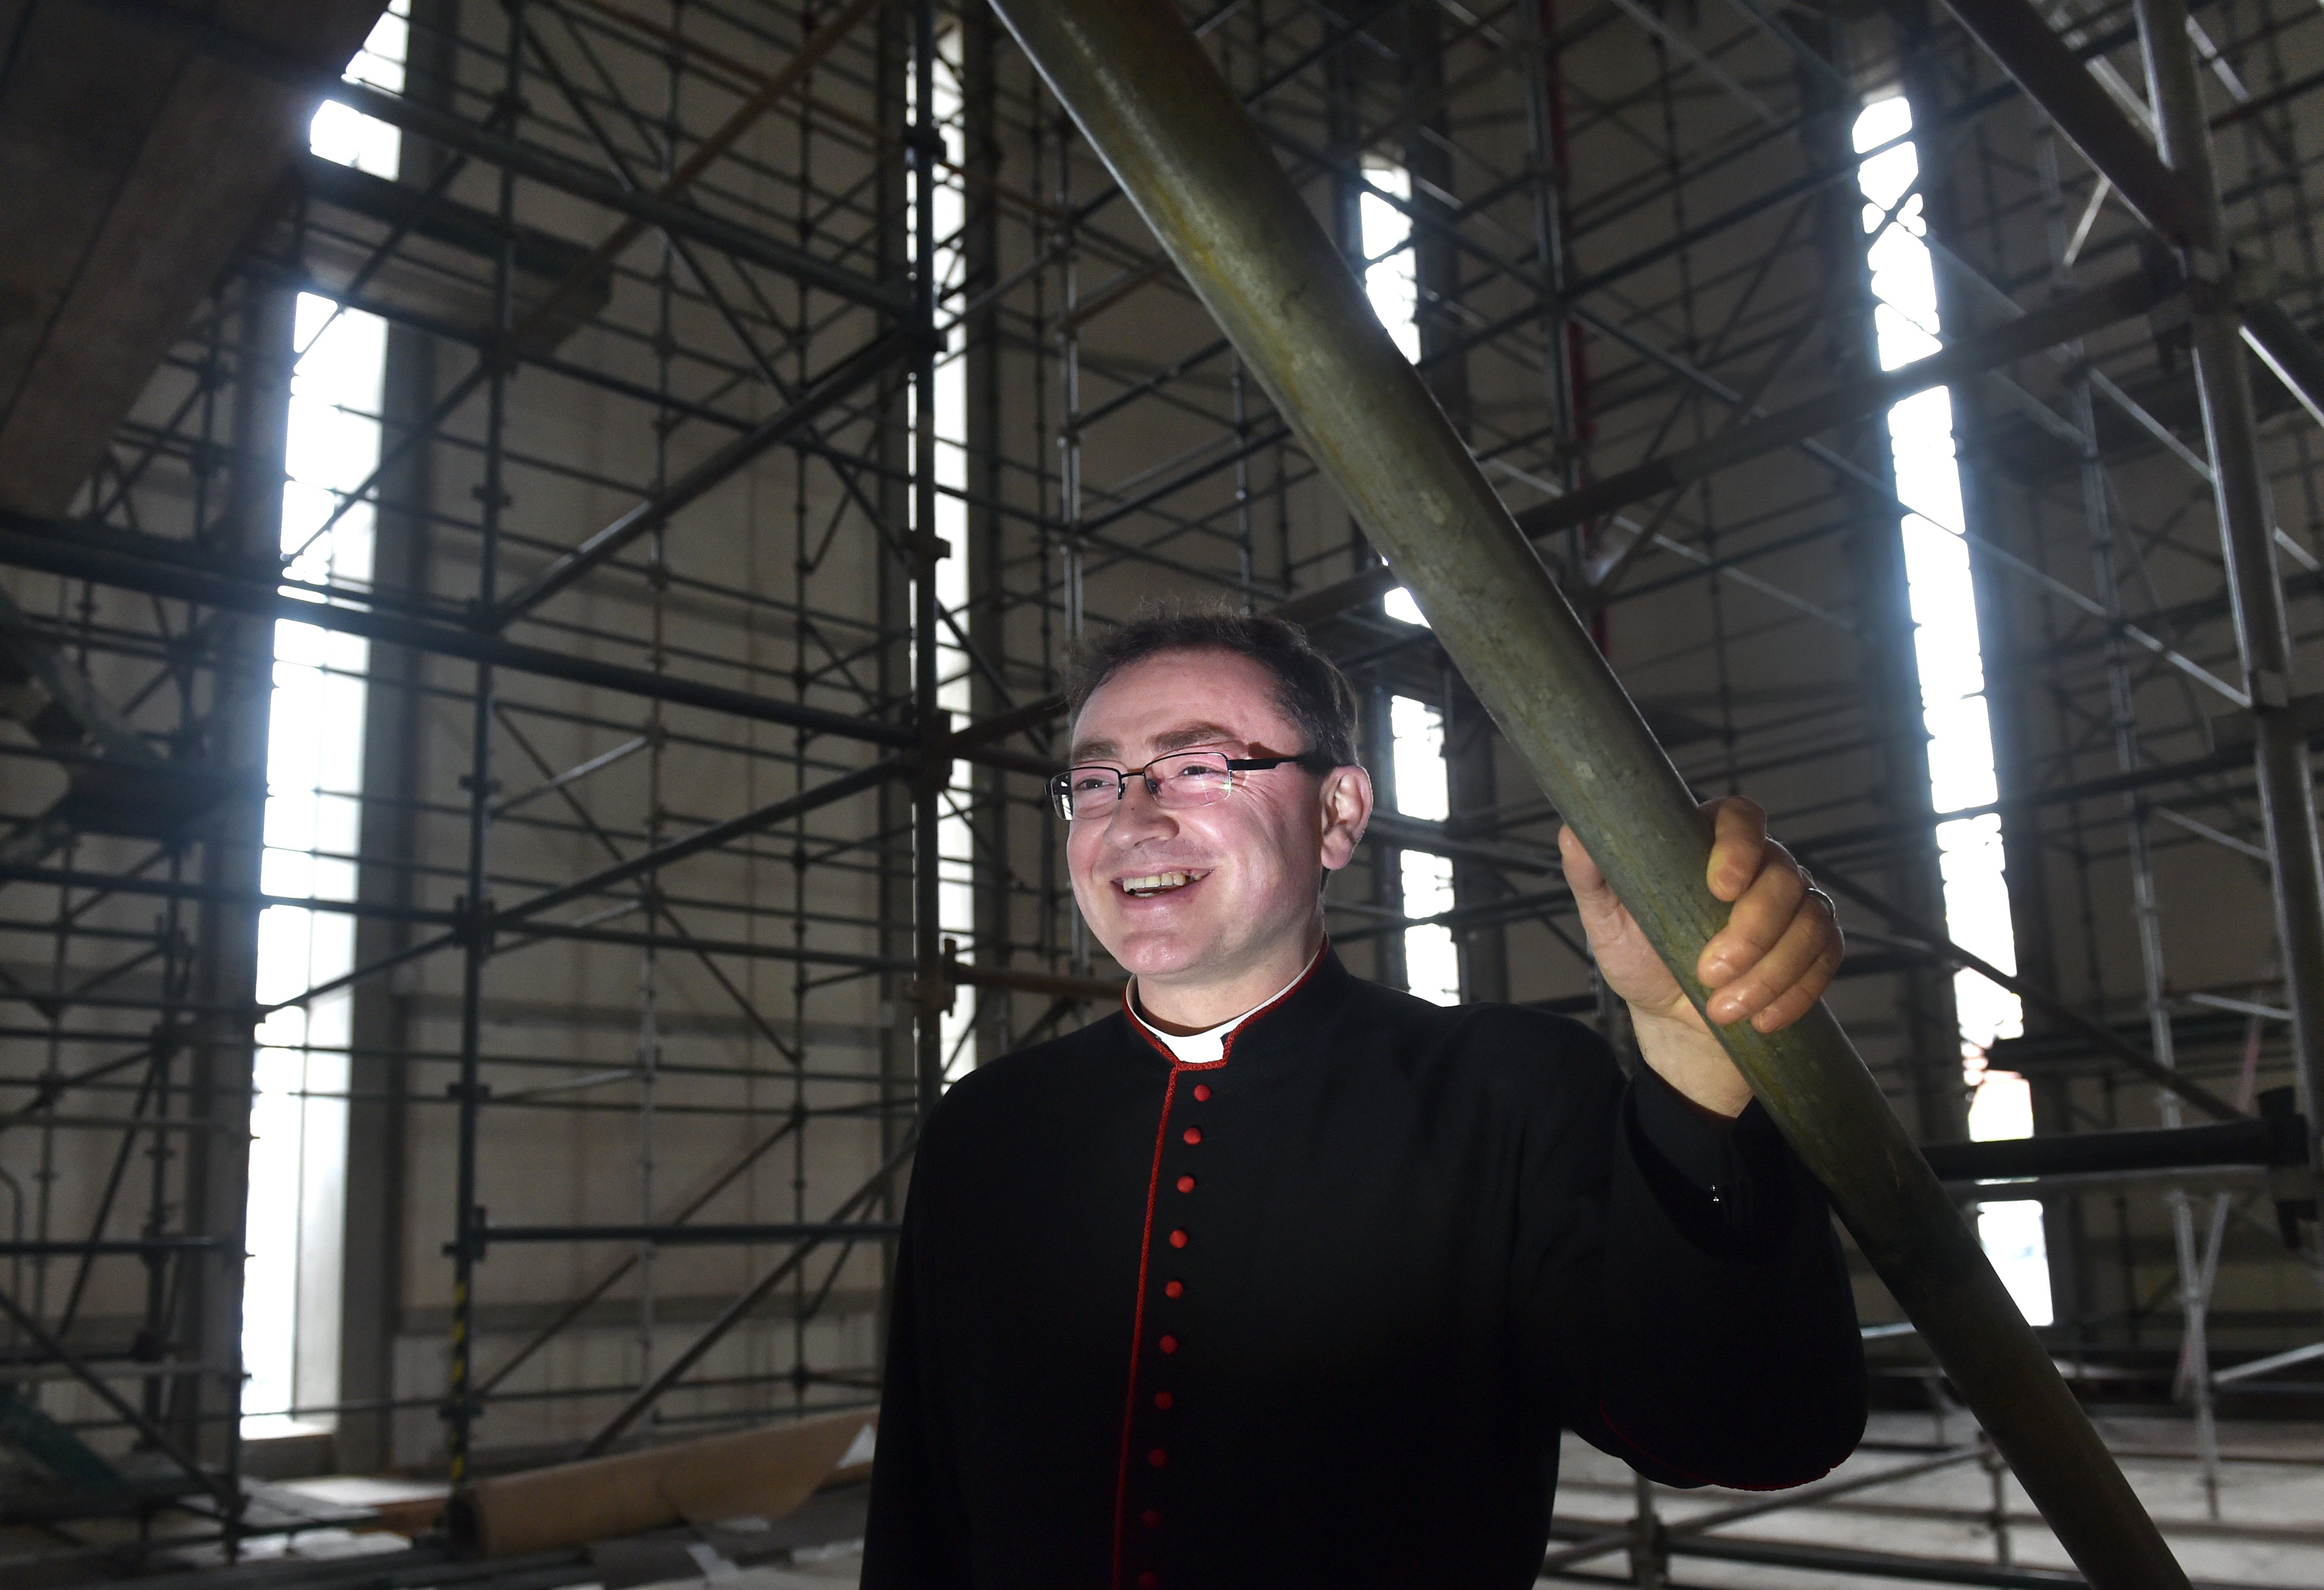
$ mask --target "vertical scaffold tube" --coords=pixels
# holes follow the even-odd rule
[[[2187,0],[2136,0],[2136,14],[2163,161],[2184,186],[2201,225],[2184,254],[2191,288],[2190,342],[2213,475],[2222,549],[2255,730],[2256,775],[2267,841],[2301,1098],[2310,1129],[2311,1165],[2324,1165],[2324,864],[2305,733],[2295,710],[2294,646],[2275,555],[2273,522],[2243,345],[2232,260],[2220,244],[2227,234],[2212,160],[2210,134],[2188,26]],[[2268,326],[2264,305],[2256,324]]]
[[[1607,872],[1666,964],[1700,1005],[1695,958],[1727,914],[1704,881],[1709,840],[1688,791],[1452,427],[1373,314],[1360,288],[1170,0],[996,0],[997,10],[1318,464],[1418,601],[1445,649]],[[1858,1242],[1970,1404],[2076,1563],[2104,1590],[2186,1585],[2184,1574],[1835,1020],[1821,1005],[1792,1028],[1768,1036],[1742,1025],[1717,1030],[1765,1106],[1824,1185]]]

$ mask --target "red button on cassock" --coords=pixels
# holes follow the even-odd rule
[[[1157,1574],[1152,1571],[1140,1572],[1137,1581],[1139,1590],[1158,1590],[1160,1581]]]
[[[1183,1141],[1189,1145],[1198,1144],[1203,1140],[1203,1135],[1199,1126],[1188,1126],[1182,1135]]]
[[[1174,1247],[1182,1248],[1186,1246],[1189,1239],[1188,1235],[1184,1229],[1174,1229],[1168,1236],[1169,1244]]]
[[[1166,1334],[1160,1337],[1157,1345],[1164,1355],[1175,1354],[1180,1345],[1176,1336]]]
[[[1162,1448],[1156,1448],[1149,1451],[1148,1457],[1150,1466],[1157,1469],[1166,1466],[1167,1462],[1167,1455]]]
[[[1197,1101],[1206,1101],[1212,1097],[1212,1090],[1207,1084],[1198,1083],[1193,1090],[1194,1096]]]
[[[1158,1409],[1167,1411],[1172,1407],[1174,1401],[1173,1394],[1166,1390],[1156,1392],[1153,1401],[1155,1406]]]
[[[1183,1282],[1175,1279],[1167,1282],[1164,1291],[1167,1297],[1176,1299],[1182,1296],[1185,1289]]]
[[[1157,1529],[1161,1524],[1162,1517],[1158,1510],[1148,1509],[1142,1515],[1141,1521],[1147,1529]]]
[[[1191,1193],[1196,1185],[1194,1178],[1190,1175],[1182,1175],[1176,1183],[1177,1190],[1182,1193]]]

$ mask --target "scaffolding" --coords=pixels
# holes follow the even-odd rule
[[[1333,939],[1360,971],[1400,982],[1407,929],[1450,929],[1466,995],[1599,1011],[1542,800],[1428,632],[1382,605],[1393,577],[986,8],[925,0],[414,0],[406,87],[318,83],[262,41],[138,0],[112,6],[242,72],[303,85],[402,132],[395,179],[300,161],[279,212],[203,307],[68,516],[0,520],[0,657],[31,734],[11,737],[0,864],[0,1171],[8,1172],[8,1407],[82,1475],[7,1501],[23,1517],[205,1509],[224,1537],[254,1527],[240,1466],[242,1175],[260,1025],[272,1010],[346,1004],[346,1315],[336,1393],[290,1412],[335,1423],[342,1466],[506,1464],[876,1399],[881,1284],[918,1121],[951,1075],[1106,1010],[1114,970],[1077,923],[1045,802],[1063,648],[1161,590],[1299,616],[1365,693],[1375,761],[1394,696],[1443,713],[1451,816],[1384,815],[1329,902]],[[2248,1114],[2301,1075],[2270,891],[2255,702],[2191,376],[2199,325],[2135,198],[1954,20],[1909,5],[1860,17],[1801,5],[1231,0],[1194,11],[1204,42],[1360,272],[1366,201],[1408,223],[1419,368],[1699,794],[1752,793],[1842,902],[1852,946],[1834,1001],[1920,1142],[1968,1135],[1955,973],[1990,974],[2027,1008],[1987,1063],[2030,1078],[2041,1137]],[[1883,92],[1910,98],[1926,235],[1936,256],[1952,396],[2000,790],[2006,850],[2015,970],[1950,942],[1884,412],[1905,390],[1877,369],[1851,117]],[[2295,1170],[2236,1162],[2208,1172],[2044,1175],[2059,1357],[2212,1402],[2314,1393],[2280,1357],[2318,1336],[2315,1231]],[[2217,0],[2192,19],[2229,242],[2295,333],[2324,314],[2312,215],[2324,198],[2324,17],[2306,0]],[[365,642],[365,770],[345,899],[269,889],[263,821],[272,624],[286,619]],[[380,465],[334,510],[376,516],[370,578],[286,581],[279,537],[294,300],[307,293],[387,323]],[[2255,368],[2256,426],[2301,688],[2324,611],[2317,416]],[[2126,124],[2153,124],[2129,5],[2057,4],[2042,19]],[[355,970],[262,1006],[255,943],[269,908],[352,916]],[[1453,908],[1406,914],[1402,851],[1450,863]],[[2300,761],[2324,719],[2287,694]],[[1911,1385],[1925,1368],[1901,1337],[1880,1362]]]

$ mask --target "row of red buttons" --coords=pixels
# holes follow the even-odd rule
[[[1159,1590],[1159,1574],[1148,1569],[1139,1574],[1136,1582],[1140,1590]],[[1174,1355],[1181,1344],[1175,1334],[1165,1333],[1157,1338],[1157,1347],[1164,1355]],[[1147,1454],[1148,1465],[1157,1470],[1168,1465],[1167,1450],[1157,1446]],[[1186,1230],[1182,1227],[1171,1229],[1167,1239],[1173,1248],[1185,1249],[1191,1240]],[[1141,1513],[1141,1522],[1148,1530],[1158,1530],[1163,1521],[1159,1510],[1149,1508]],[[1181,1133],[1182,1141],[1188,1146],[1196,1146],[1204,1140],[1201,1127],[1191,1125]],[[1191,1194],[1197,1185],[1195,1177],[1190,1174],[1178,1176],[1175,1184],[1179,1194]],[[1184,1281],[1173,1278],[1163,1288],[1166,1297],[1175,1300],[1184,1296]],[[1153,1406],[1166,1411],[1173,1406],[1173,1394],[1163,1389],[1154,1393]],[[1197,1083],[1192,1091],[1197,1102],[1207,1102],[1213,1094],[1207,1083]]]

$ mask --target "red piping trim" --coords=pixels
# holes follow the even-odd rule
[[[1125,1016],[1133,1028],[1170,1064],[1149,1176],[1141,1235],[1131,1348],[1118,1465],[1116,1505],[1111,1560],[1111,1584],[1118,1590],[1122,1584],[1122,1561],[1132,1429],[1135,1415],[1155,1209],[1169,1120],[1178,1078],[1183,1071],[1215,1070],[1226,1064],[1235,1038],[1260,1016],[1284,1003],[1309,981],[1323,964],[1329,948],[1328,937],[1300,977],[1275,997],[1247,1014],[1223,1041],[1220,1061],[1210,1062],[1182,1062],[1138,1016],[1131,998],[1134,983],[1125,985],[1122,997]]]
[[[1174,1065],[1168,1079],[1157,1128],[1146,1203],[1141,1236],[1132,1340],[1118,1467],[1116,1512],[1114,1521],[1111,1576],[1114,1590],[1120,1590],[1122,1572],[1122,1551],[1132,1428],[1134,1418],[1152,1230],[1161,1162],[1165,1149],[1168,1120],[1179,1070]]]

